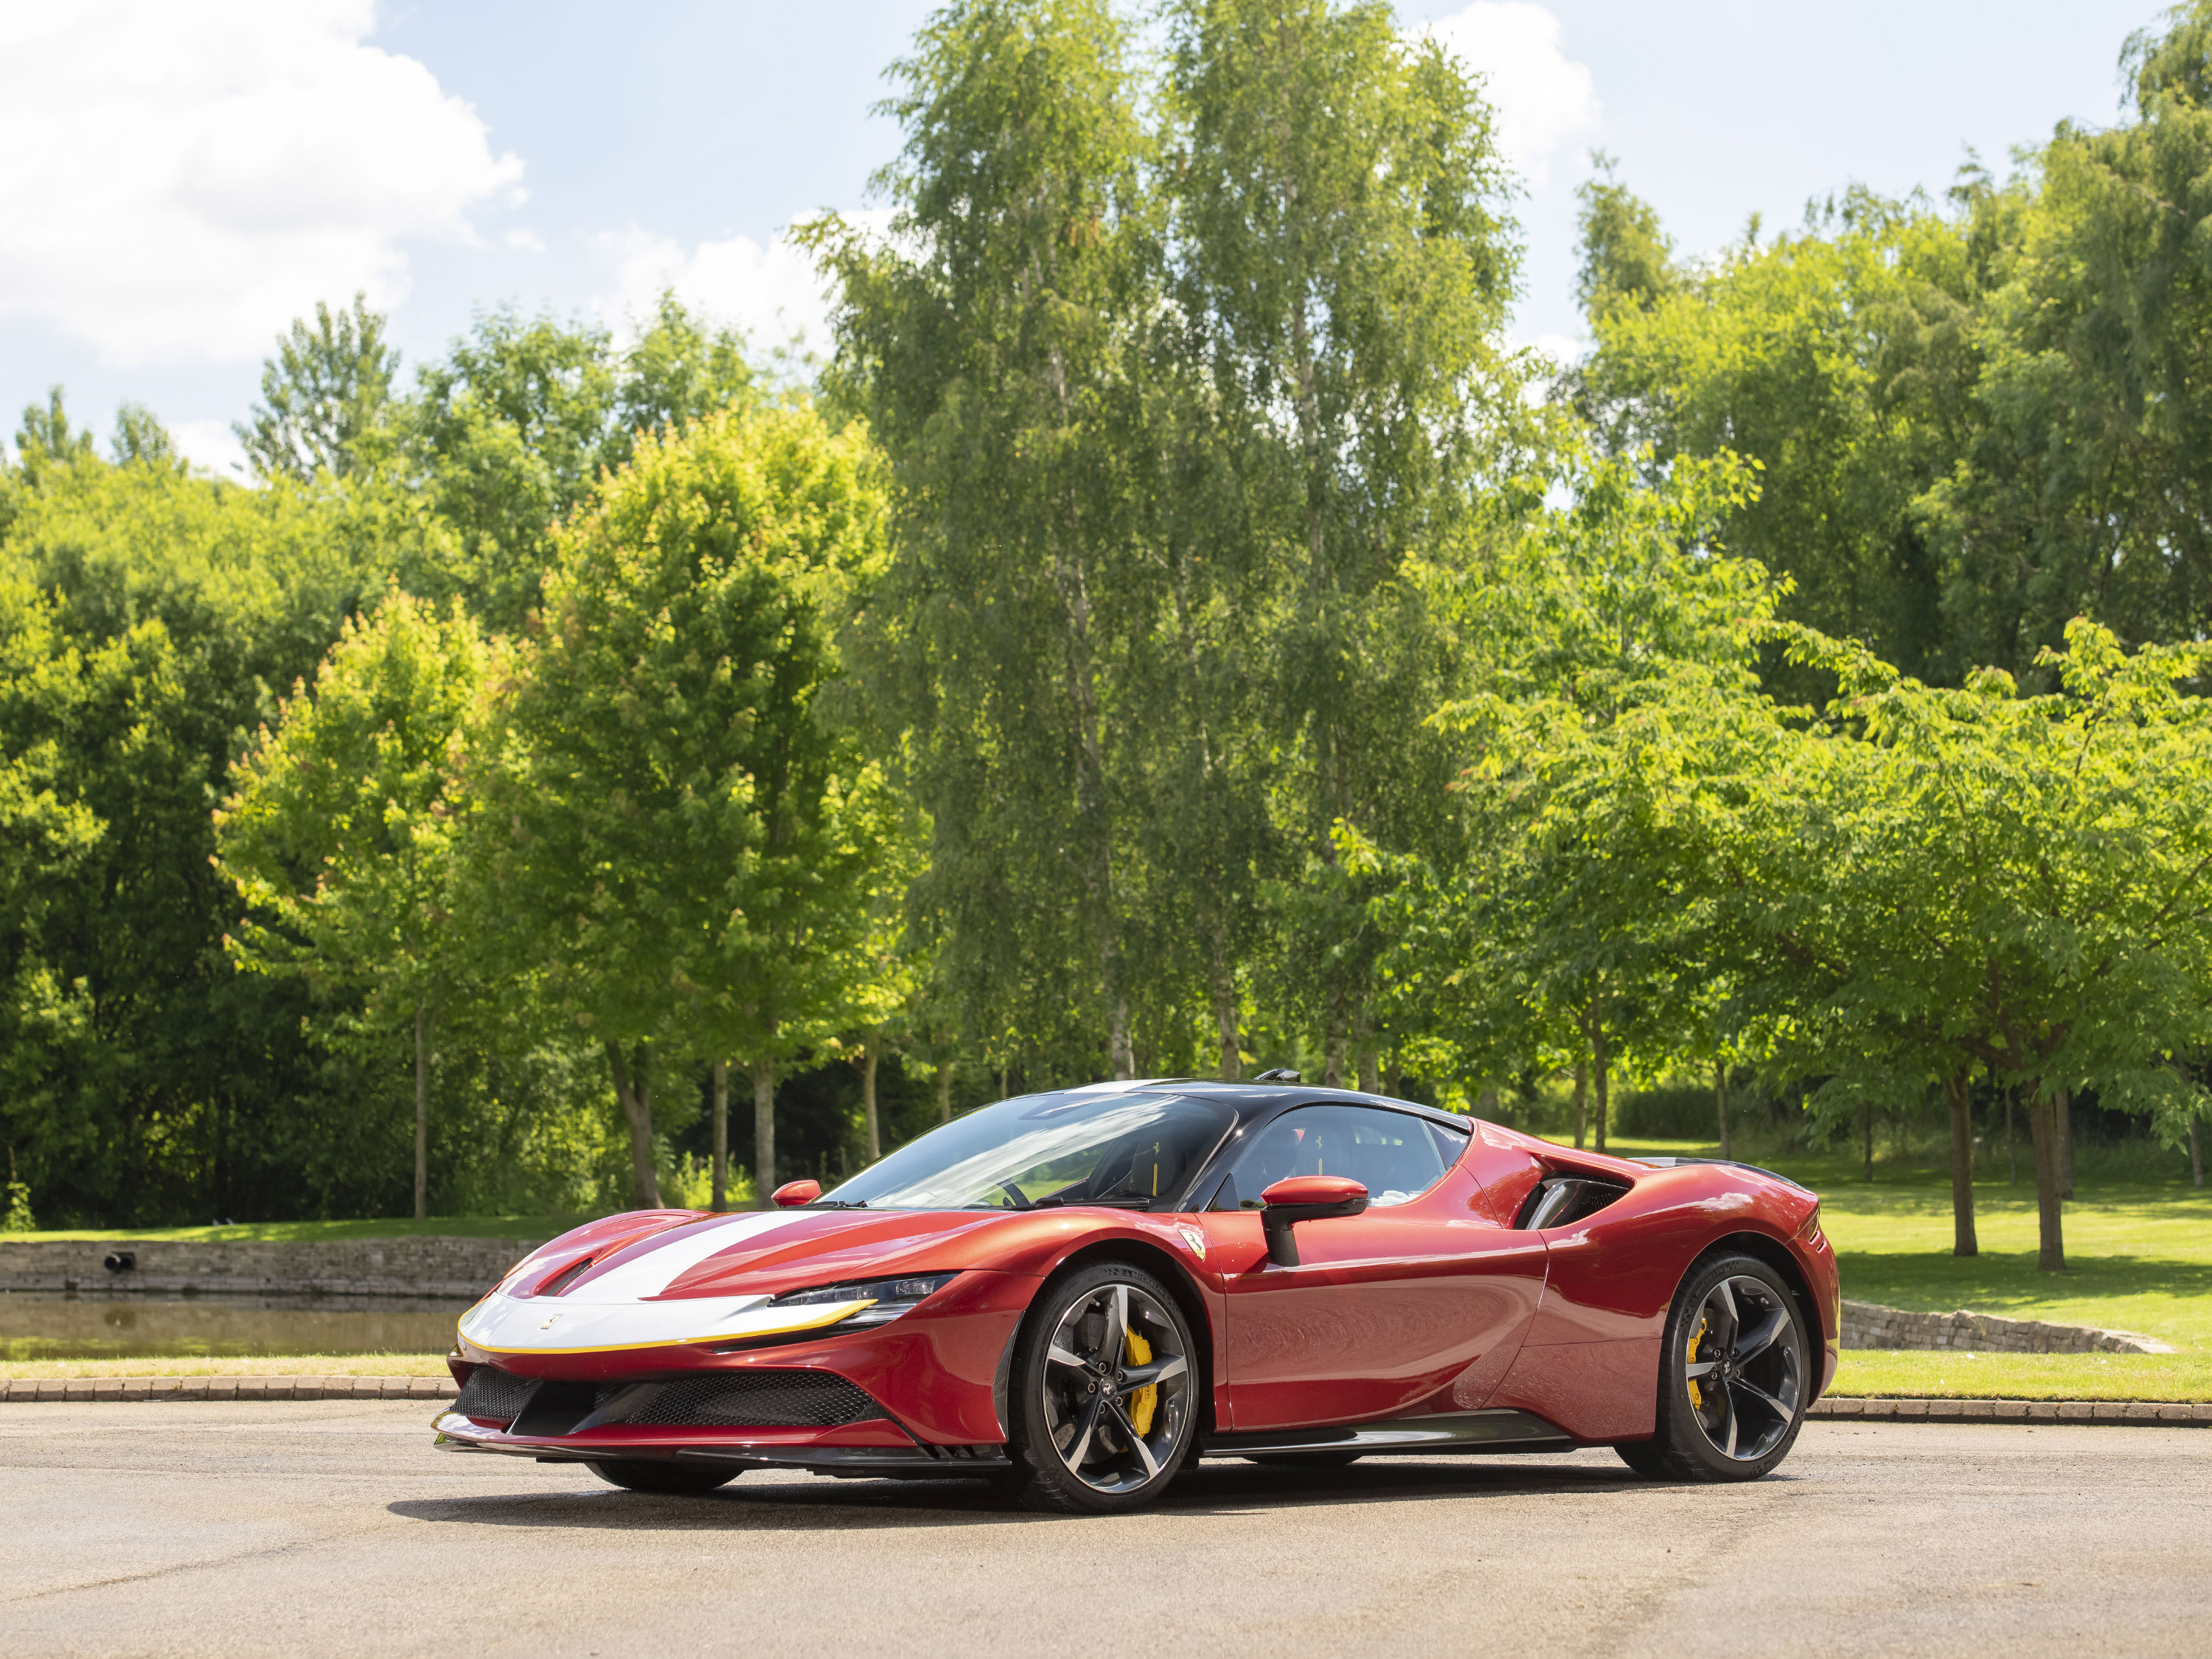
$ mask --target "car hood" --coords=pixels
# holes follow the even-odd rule
[[[608,1218],[556,1239],[526,1258],[460,1322],[461,1337],[489,1352],[577,1352],[750,1339],[830,1325],[866,1305],[865,1298],[776,1309],[770,1300],[786,1291],[907,1273],[1016,1265],[1005,1258],[1024,1256],[1012,1236],[1036,1230],[1029,1217],[1002,1212],[943,1211],[867,1212],[802,1210],[713,1215],[660,1212]],[[1076,1219],[1055,1212],[1054,1232]]]

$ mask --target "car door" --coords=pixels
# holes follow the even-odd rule
[[[1349,1103],[1319,1103],[1291,1109],[1257,1130],[1200,1219],[1223,1275],[1226,1303],[1224,1370],[1236,1431],[1304,1426],[1481,1407],[1510,1364],[1542,1295],[1546,1255],[1541,1237],[1503,1227],[1484,1212],[1480,1186],[1463,1157],[1466,1137],[1415,1114]],[[1346,1175],[1369,1187],[1370,1207],[1362,1214],[1298,1224],[1299,1266],[1285,1267],[1267,1259],[1257,1206],[1261,1190],[1289,1175]]]

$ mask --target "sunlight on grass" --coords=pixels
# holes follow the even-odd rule
[[[2066,1354],[2030,1355],[1845,1350],[1830,1395],[1839,1397],[1924,1397],[2212,1401],[2212,1358],[2199,1354],[2151,1355]]]

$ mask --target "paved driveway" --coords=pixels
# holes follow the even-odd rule
[[[1044,1518],[998,1509],[981,1486],[908,1486],[750,1474],[709,1498],[623,1494],[574,1468],[433,1450],[422,1404],[336,1402],[0,1407],[0,1653],[15,1659],[55,1654],[808,1655],[859,1653],[1122,1656],[1629,1654],[1711,1659],[1745,1654],[2212,1654],[2212,1431],[1813,1424],[1778,1475],[1746,1488],[1677,1488],[1638,1482],[1608,1453],[1449,1462],[1377,1462],[1320,1474],[1210,1464],[1153,1513],[1112,1521]]]

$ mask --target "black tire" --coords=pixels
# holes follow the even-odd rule
[[[1614,1448],[1629,1467],[1650,1478],[1705,1482],[1751,1480],[1762,1477],[1784,1461],[1797,1437],[1812,1389],[1808,1336],[1796,1298],[1776,1270],[1755,1257],[1730,1254],[1697,1263],[1678,1291],[1665,1329],[1658,1382],[1656,1432],[1651,1440]]]
[[[639,1459],[597,1461],[587,1465],[595,1474],[609,1483],[631,1491],[661,1494],[698,1495],[714,1490],[735,1480],[743,1469],[701,1463]]]
[[[1652,1439],[1615,1445],[1613,1449],[1625,1464],[1637,1474],[1649,1480],[1663,1480],[1671,1478],[1663,1460],[1665,1449],[1656,1437]]]
[[[1125,1263],[1103,1261],[1047,1284],[1033,1302],[1017,1340],[1008,1382],[1012,1469],[1002,1483],[1028,1507],[1068,1513],[1112,1514],[1137,1510],[1154,1501],[1180,1471],[1194,1444],[1199,1419],[1197,1352],[1187,1322],[1173,1295],[1153,1276]]]
[[[1363,1454],[1349,1451],[1313,1451],[1249,1455],[1244,1461],[1256,1464],[1308,1468],[1330,1468],[1344,1467],[1357,1462]]]

